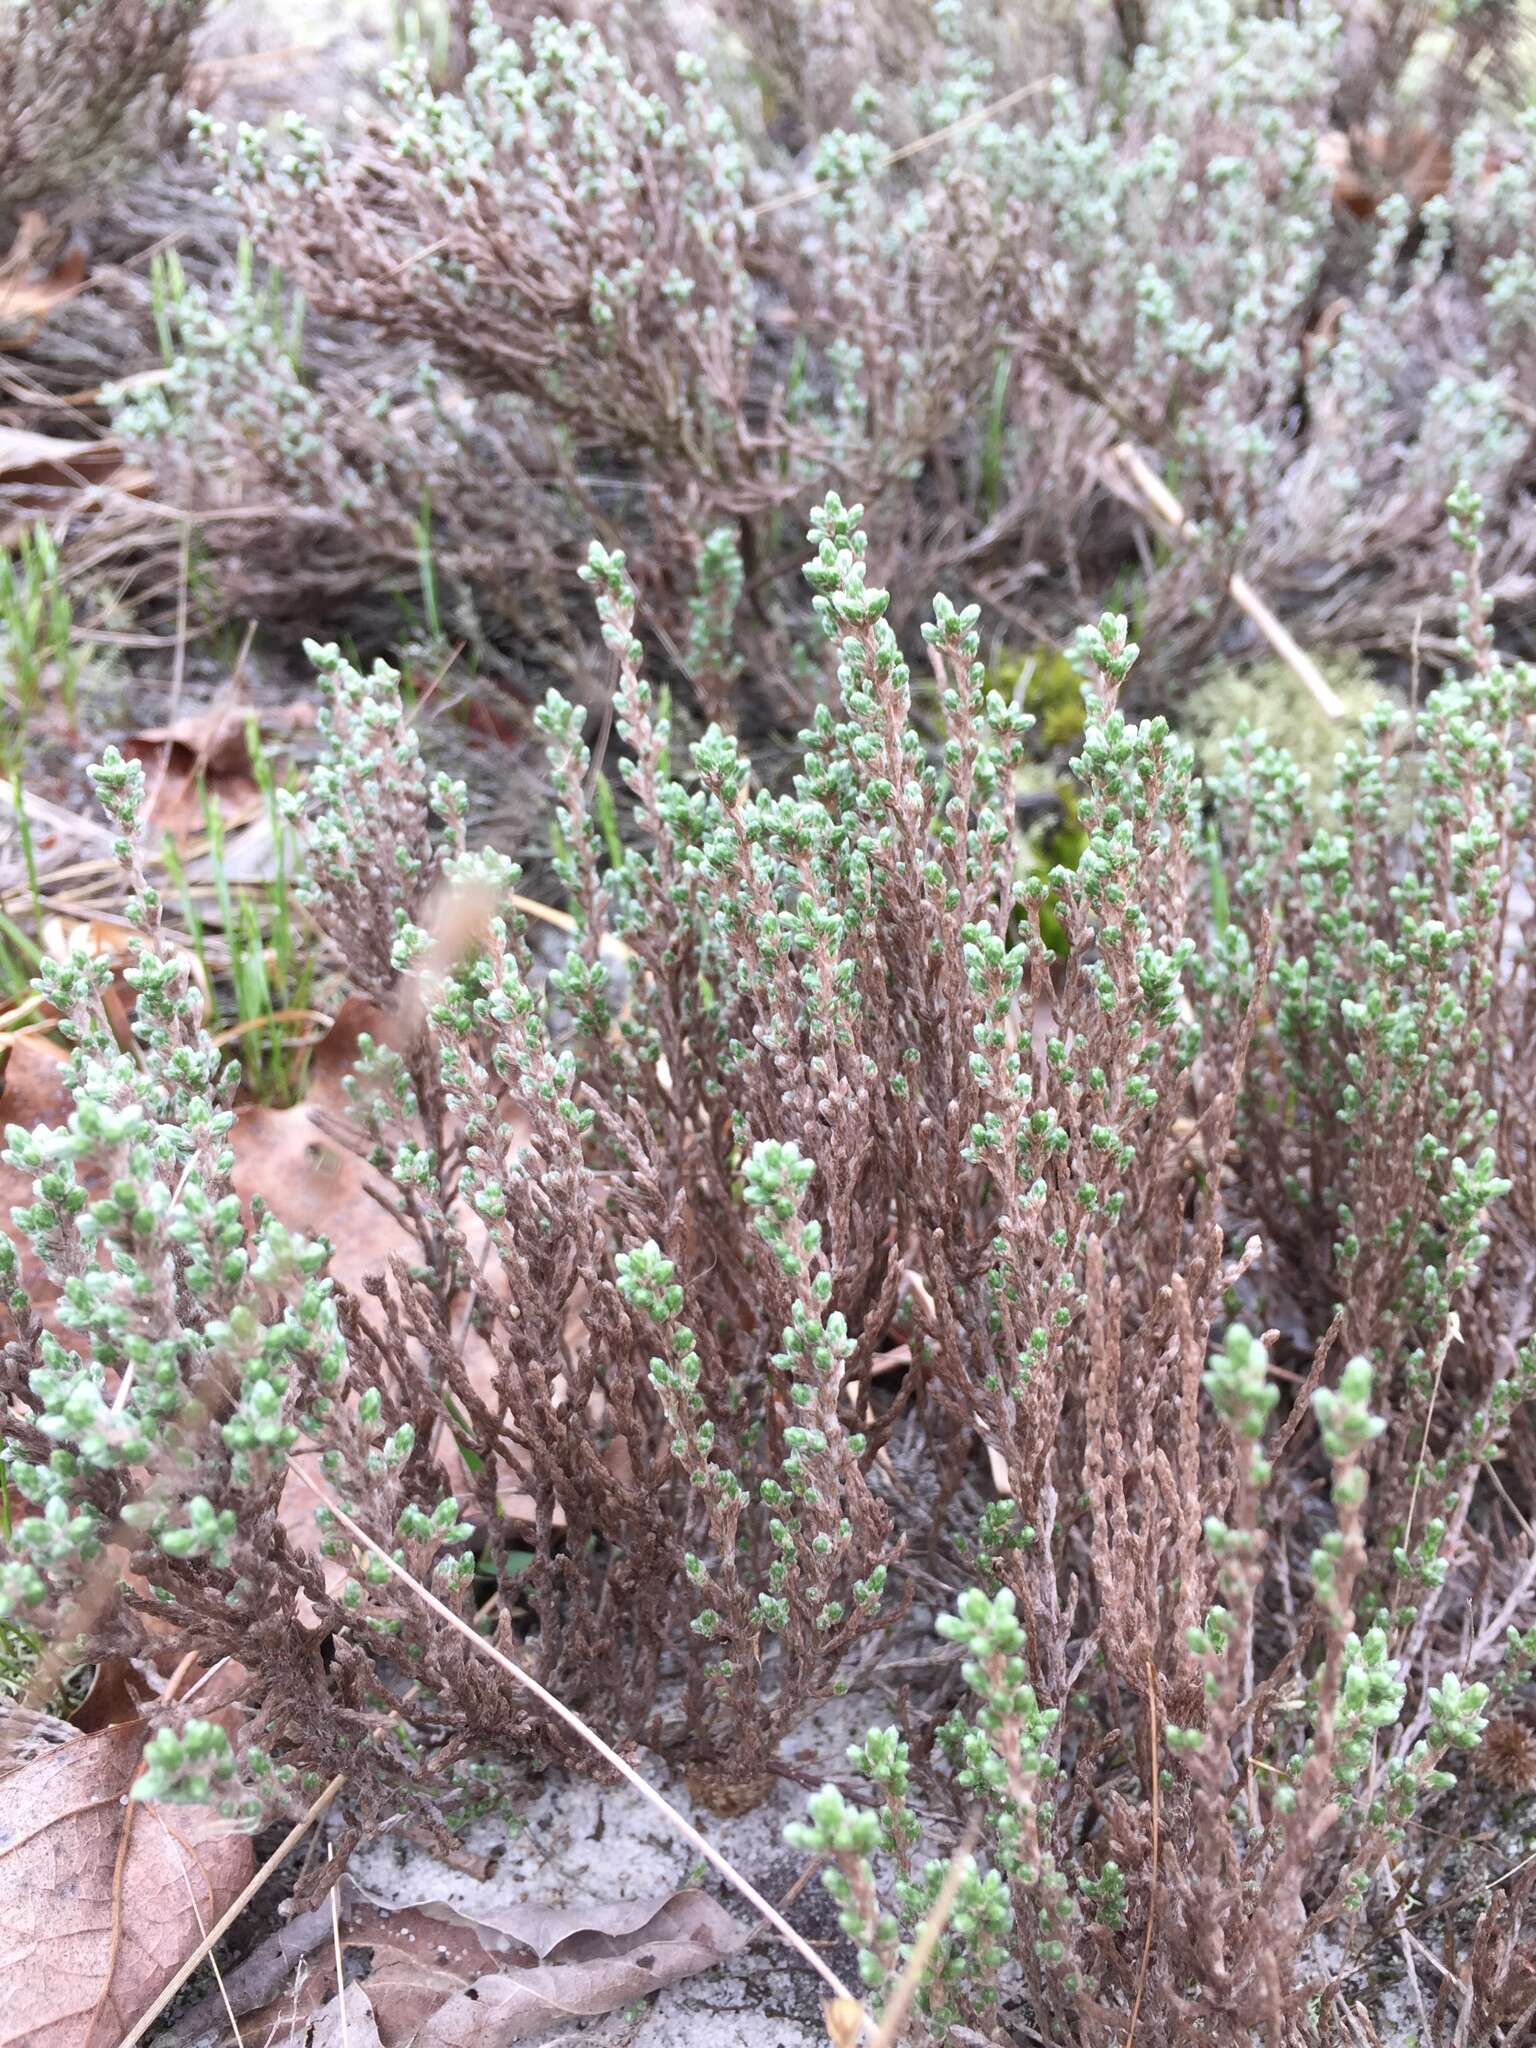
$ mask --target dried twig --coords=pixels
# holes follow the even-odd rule
[[[1412,1540],[1416,1506],[1425,1467],[1431,1429],[1439,1397],[1446,1358],[1451,1345],[1460,1339],[1459,1317],[1452,1313],[1437,1351],[1431,1395],[1426,1411],[1401,1548],[1405,1554],[1409,1552]]]
[[[1297,677],[1312,696],[1320,711],[1331,720],[1343,718],[1345,707],[1311,657],[1307,655],[1260,596],[1240,573],[1233,573],[1227,585],[1233,600],[1250,620],[1277,655]],[[1132,444],[1124,441],[1111,450],[1109,460],[1120,469],[1141,499],[1177,534],[1188,524],[1188,517],[1183,506]]]

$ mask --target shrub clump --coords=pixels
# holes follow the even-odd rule
[[[678,1759],[718,1804],[758,1797],[795,1719],[852,1679],[911,1602],[936,1615],[959,1683],[854,1748],[869,1803],[822,1791],[796,1840],[819,1855],[870,1986],[889,1987],[941,1882],[927,1816],[975,1809],[981,1840],[919,1999],[932,2037],[985,2025],[1021,1986],[1039,2026],[1087,2045],[1140,2019],[1151,2039],[1276,2037],[1328,1984],[1322,1939],[1390,1903],[1386,1877],[1427,1811],[1451,1829],[1490,1706],[1529,1692],[1536,1612],[1501,1494],[1536,1477],[1516,1422],[1536,1385],[1528,1090],[1531,965],[1515,891],[1529,887],[1533,679],[1491,644],[1473,497],[1454,500],[1464,664],[1410,724],[1373,716],[1318,814],[1282,750],[1244,742],[1207,792],[1169,724],[1117,708],[1138,651],[1114,614],[1087,631],[1077,866],[1041,878],[1018,848],[1013,804],[1030,718],[987,683],[975,611],[937,600],[923,636],[936,675],[929,742],[886,591],[870,581],[859,511],[830,495],[814,515],[807,580],[835,679],[782,791],[758,787],[736,740],[713,726],[682,755],[643,664],[624,557],[593,546],[585,571],[619,675],[615,706],[635,835],[625,846],[594,786],[579,711],[553,695],[540,713],[559,805],[558,864],[577,930],[557,968],[540,971],[505,857],[467,842],[463,789],[426,771],[394,674],[316,647],[326,753],[302,808],[308,890],[358,989],[381,1012],[352,1081],[351,1132],[413,1244],[354,1294],[268,1212],[246,1221],[231,1184],[231,1085],[134,853],[140,773],[110,755],[96,778],[134,887],[136,1050],[120,1050],[100,1008],[104,969],[80,956],[42,978],[74,1041],[69,1121],[6,1139],[35,1190],[5,1257],[4,1474],[16,1511],[0,1591],[6,1611],[100,1644],[133,1645],[152,1621],[244,1668],[248,1716],[231,1749],[171,1714],[152,1760],[160,1793],[219,1790],[235,1815],[286,1803],[339,1770],[360,1826],[402,1809],[447,1823],[509,1751],[582,1764],[570,1737],[322,1510],[319,1557],[296,1537],[284,1497],[299,1462],[380,1548],[610,1734]]]
[[[7,214],[43,196],[78,195],[84,181],[100,180],[135,142],[134,126],[152,131],[154,101],[172,94],[186,72],[191,36],[206,9],[206,0],[17,0],[0,32],[0,205]]]
[[[895,625],[915,631],[919,593],[942,585],[1066,639],[1087,590],[1141,617],[1161,675],[1181,678],[1215,651],[1246,659],[1227,579],[1241,569],[1315,651],[1453,641],[1432,549],[1445,493],[1466,474],[1488,500],[1488,583],[1522,604],[1529,595],[1533,124],[1510,104],[1483,7],[1460,9],[1452,29],[1417,10],[1386,31],[1310,3],[1279,13],[1230,0],[1158,0],[1069,34],[1073,10],[1043,11],[1037,36],[1008,36],[991,9],[945,0],[892,36],[884,9],[840,8],[836,41],[778,9],[719,3],[678,33],[668,9],[605,8],[600,24],[479,12],[467,69],[450,86],[416,52],[387,71],[378,118],[342,137],[294,116],[284,137],[248,128],[209,141],[223,180],[262,256],[321,313],[348,323],[353,361],[297,350],[281,376],[338,424],[376,400],[392,424],[380,447],[352,428],[333,485],[292,455],[285,405],[198,408],[197,379],[241,349],[242,318],[191,319],[172,340],[196,374],[123,418],[196,510],[270,504],[262,546],[236,521],[209,527],[232,604],[248,603],[273,548],[314,594],[410,581],[372,465],[430,480],[443,587],[519,636],[569,637],[583,537],[610,519],[632,540],[629,570],[657,641],[715,718],[739,701],[797,708],[791,507],[828,485],[869,505],[889,535]],[[741,562],[754,631],[693,668],[688,618],[724,534]],[[1177,487],[1189,517],[1169,545],[1150,545],[1101,458],[1126,437]],[[798,94],[789,124],[765,117],[763,80]],[[349,533],[333,519],[337,488],[371,507]],[[284,534],[283,509],[326,543],[317,559]],[[406,397],[423,360],[434,404]],[[538,602],[519,571],[497,572],[535,557]]]

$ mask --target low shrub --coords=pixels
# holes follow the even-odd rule
[[[153,115],[180,82],[187,66],[191,35],[205,11],[205,0],[18,0],[0,31],[0,216],[16,224],[13,210],[44,197],[78,199],[82,192],[119,165],[123,153],[153,137]]]
[[[540,711],[558,802],[558,866],[578,922],[566,957],[541,971],[502,855],[466,844],[463,789],[427,771],[394,674],[315,647],[326,747],[302,808],[307,895],[378,1021],[351,1082],[351,1134],[412,1245],[354,1291],[325,1278],[327,1248],[241,1207],[230,1177],[233,1078],[134,853],[143,773],[110,753],[95,776],[133,887],[135,1048],[121,1049],[100,1006],[105,968],[81,954],[40,980],[74,1042],[66,1124],[8,1133],[6,1161],[34,1179],[6,1264],[4,1613],[96,1652],[160,1639],[240,1664],[247,1716],[235,1742],[170,1713],[152,1758],[159,1796],[219,1791],[236,1817],[279,1808],[339,1770],[360,1828],[402,1809],[447,1824],[509,1754],[587,1766],[570,1737],[321,1509],[319,1555],[298,1535],[296,1464],[396,1560],[612,1736],[675,1758],[721,1807],[760,1798],[787,1730],[853,1677],[914,1601],[942,1617],[964,1687],[855,1749],[873,1807],[824,1791],[796,1840],[819,1855],[872,1987],[889,1987],[940,1884],[909,1787],[979,1817],[981,1845],[920,1996],[931,2033],[982,2024],[1021,1983],[1038,2023],[1087,2044],[1140,2019],[1151,2039],[1279,2038],[1329,1982],[1325,1941],[1402,1899],[1426,1810],[1447,1831],[1492,1704],[1518,1714],[1536,1657],[1534,1569],[1512,1518],[1536,1481],[1522,1406],[1536,1388],[1528,1090],[1531,675],[1495,653],[1480,576],[1477,500],[1453,499],[1464,663],[1411,722],[1374,712],[1318,808],[1282,749],[1243,739],[1207,791],[1164,719],[1130,722],[1115,704],[1138,653],[1117,616],[1087,631],[1077,866],[1040,878],[1013,828],[1029,716],[987,685],[976,616],[938,598],[926,635],[941,742],[924,741],[907,661],[867,570],[859,513],[830,496],[814,516],[808,581],[837,682],[782,793],[759,788],[736,741],[713,726],[681,758],[642,662],[624,558],[593,545],[585,573],[620,674],[615,701],[634,836],[620,843],[569,701]]]
[[[1398,10],[1390,34],[1363,10],[1261,9],[1236,0],[1157,0],[1091,24],[1045,8],[1034,37],[1009,31],[992,10],[946,0],[895,30],[885,9],[844,6],[826,31],[792,8],[711,8],[682,35],[667,9],[598,8],[598,24],[511,5],[476,15],[469,66],[454,88],[409,52],[381,81],[381,112],[359,132],[333,137],[295,116],[283,138],[245,127],[212,145],[221,174],[264,258],[355,343],[344,369],[318,349],[281,366],[282,404],[263,375],[233,413],[196,403],[204,380],[246,382],[249,325],[239,297],[182,328],[183,374],[122,420],[191,509],[222,514],[239,493],[272,509],[261,532],[215,518],[208,535],[231,605],[271,598],[279,559],[311,597],[412,580],[392,531],[431,486],[444,588],[505,626],[496,646],[574,637],[583,538],[627,536],[643,622],[674,679],[692,678],[688,608],[728,534],[745,591],[725,692],[712,666],[695,677],[706,716],[801,712],[792,507],[830,487],[868,504],[888,536],[896,627],[916,630],[916,593],[944,585],[1031,638],[1064,638],[1087,609],[1134,610],[1166,688],[1216,651],[1251,655],[1229,601],[1229,574],[1246,573],[1310,647],[1453,655],[1454,628],[1434,566],[1440,505],[1462,475],[1485,496],[1488,587],[1523,615],[1531,589],[1531,124],[1511,99],[1486,7],[1463,9],[1436,42],[1425,10]],[[1150,536],[1103,457],[1128,437],[1183,499],[1185,528]],[[330,469],[295,454],[288,427],[306,407],[339,424]],[[373,402],[389,422],[388,441],[349,424]],[[422,360],[433,403],[405,397]]]

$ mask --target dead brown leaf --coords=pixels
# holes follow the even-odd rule
[[[148,467],[125,465],[119,443],[109,438],[76,440],[0,426],[0,498],[8,515],[0,529],[0,547],[13,548],[34,520],[71,514],[87,503],[99,503],[101,495],[146,497],[156,480]]]
[[[1421,125],[1326,130],[1317,140],[1318,161],[1331,177],[1334,206],[1362,220],[1372,217],[1388,194],[1400,191],[1416,211],[1448,189],[1452,170],[1451,151],[1443,137]]]
[[[18,1034],[6,1050],[3,1073],[0,1077],[0,1123],[26,1125],[61,1122],[71,1113],[73,1102],[62,1073],[68,1056],[61,1046],[35,1033]],[[17,1199],[31,1199],[30,1181],[19,1175],[12,1175],[24,1187]]]
[[[71,1723],[83,1733],[91,1734],[138,1718],[144,1701],[152,1697],[153,1688],[143,1674],[125,1656],[110,1656],[97,1665],[85,1697],[69,1716]]]
[[[534,2038],[557,2020],[594,2017],[615,2010],[709,1967],[739,1947],[748,1935],[707,1893],[681,1891],[662,1901],[621,1902],[556,1914],[534,1906],[502,1908],[469,1924],[525,1944],[540,1960],[532,1967],[507,1968],[457,1989],[414,2031],[394,2033],[387,2020],[393,1984],[407,1974],[401,1964],[377,1963],[370,1982],[385,2048],[496,2048]],[[444,1909],[419,1909],[435,1920]]]
[[[264,708],[257,716],[249,705],[228,699],[182,715],[167,725],[146,729],[135,735],[133,744],[171,748],[173,758],[213,777],[250,772],[250,727],[253,714],[262,734],[308,729],[314,725],[314,707],[307,702]]]
[[[53,1748],[7,1778],[0,1814],[0,2048],[113,2048],[200,1939],[201,1933],[233,1900],[252,1871],[252,1843],[207,1808],[152,1808],[125,1798],[138,1769],[146,1730],[131,1721]]]
[[[317,1115],[348,1121],[344,1082],[356,1057],[359,1036],[365,1031],[383,1037],[390,1019],[359,997],[346,1000],[312,1060],[310,1093],[304,1102],[286,1110],[250,1102],[239,1107],[232,1137],[235,1187],[247,1209],[258,1196],[287,1227],[311,1237],[325,1236],[335,1248],[330,1270],[341,1283],[356,1290],[366,1275],[381,1269],[392,1255],[409,1251],[414,1241],[369,1188],[383,1185],[362,1160],[315,1120]],[[57,1126],[67,1122],[74,1104],[62,1077],[67,1055],[56,1043],[33,1033],[12,1037],[0,1077],[0,1126]],[[59,1292],[47,1280],[28,1243],[18,1240],[23,1282],[36,1309],[62,1342],[78,1347],[79,1338],[49,1314]],[[314,1502],[301,1482],[289,1481],[282,1512],[290,1534],[311,1549]],[[33,1176],[0,1164],[0,1227],[9,1228],[11,1209],[34,1201]],[[328,1560],[332,1577],[345,1577],[344,1568]]]
[[[11,248],[0,262],[0,327],[17,331],[7,336],[11,348],[25,348],[50,314],[80,291],[87,274],[86,254],[82,242],[62,238],[42,213],[30,209],[22,214]]]
[[[391,1255],[405,1252],[415,1241],[370,1189],[388,1195],[386,1184],[318,1119],[351,1122],[343,1084],[356,1058],[359,1037],[365,1032],[382,1040],[391,1025],[388,1016],[362,998],[352,995],[342,1004],[329,1031],[312,1053],[309,1091],[304,1101],[285,1110],[252,1103],[239,1110],[233,1138],[236,1188],[247,1205],[258,1196],[287,1227],[310,1236],[326,1236],[336,1248],[330,1271],[341,1284],[357,1290],[366,1274],[380,1270]]]
[[[7,1701],[0,1704],[0,1779],[9,1778],[43,1754],[47,1748],[76,1740],[80,1732],[70,1722],[28,1706],[23,1702]]]
[[[537,1961],[576,1960],[623,1953],[645,1938],[677,1938],[686,1930],[712,1929],[721,1937],[740,1932],[735,1921],[704,1892],[688,1888],[659,1899],[618,1900],[558,1908],[527,1900],[482,1906],[470,1913],[426,1896],[403,1905],[398,1901],[385,1917],[398,1924],[407,1912],[421,1915],[437,1929],[454,1930],[473,1939],[483,1949],[504,1952],[526,1950]],[[360,1926],[366,1909],[380,1907],[359,1885],[353,1892],[359,1903],[353,1916]],[[384,1933],[397,1943],[402,1937],[398,1926]]]
[[[226,828],[242,826],[263,813],[267,803],[252,773],[242,731],[238,761],[227,744],[220,748],[224,758],[232,764],[218,769],[194,748],[169,737],[177,726],[159,728],[133,736],[124,743],[122,752],[145,767],[146,787],[145,822],[179,842],[203,830],[205,823],[205,792]],[[185,719],[177,725],[192,727],[197,722]]]
[[[392,1911],[356,1892],[341,1929],[344,1947],[371,1950],[372,1964],[366,1982],[369,2021],[382,2048],[497,2048],[534,2039],[556,2022],[606,2014],[707,1968],[740,1947],[749,1934],[716,1901],[698,1890],[682,1890],[664,1899],[614,1902],[566,1910],[514,1904],[467,1913],[430,1899]],[[314,2018],[314,2043],[340,2041],[340,2002],[333,1996]],[[278,2000],[252,2021],[252,2034],[284,2022],[284,2003]],[[346,2015],[356,2041],[355,2007],[349,2004]]]
[[[364,1161],[316,1118],[350,1121],[343,1084],[356,1058],[358,1038],[364,1031],[382,1039],[391,1021],[362,997],[348,997],[312,1058],[309,1091],[304,1101],[284,1110],[253,1102],[239,1107],[233,1136],[235,1186],[247,1210],[257,1198],[288,1228],[309,1237],[326,1237],[334,1248],[329,1271],[338,1282],[356,1292],[368,1274],[381,1270],[392,1255],[407,1254],[415,1241],[371,1190],[388,1191]],[[314,1499],[300,1477],[291,1474],[284,1489],[280,1516],[289,1535],[302,1548],[314,1550]],[[339,1584],[347,1572],[337,1560],[324,1561],[327,1582]]]
[[[0,1131],[13,1124],[29,1130],[39,1125],[60,1126],[72,1115],[73,1101],[62,1076],[68,1055],[58,1044],[35,1033],[17,1034],[6,1051],[4,1069],[0,1079]],[[33,1176],[0,1162],[0,1224],[16,1243],[21,1265],[21,1279],[34,1308],[51,1324],[48,1309],[57,1301],[59,1290],[48,1281],[28,1241],[21,1238],[11,1224],[11,1209],[34,1202]],[[64,1342],[70,1342],[70,1332],[55,1330]]]
[[[235,1187],[247,1206],[257,1196],[292,1230],[329,1237],[337,1249],[331,1272],[350,1287],[412,1243],[403,1228],[368,1191],[372,1185],[388,1191],[361,1159],[321,1128],[315,1116],[348,1120],[344,1082],[356,1058],[359,1037],[366,1031],[381,1038],[390,1026],[387,1016],[360,997],[347,998],[312,1057],[310,1090],[304,1102],[284,1110],[252,1102],[240,1106],[233,1135]],[[60,1125],[68,1120],[74,1104],[63,1077],[67,1054],[58,1044],[36,1033],[16,1034],[5,1051],[0,1077],[0,1126]],[[8,1225],[10,1208],[33,1201],[32,1176],[0,1164],[0,1219]],[[115,928],[72,924],[67,938],[89,950],[111,949],[122,936]]]
[[[83,486],[102,483],[115,478],[123,468],[121,446],[111,437],[94,440],[68,439],[10,427],[0,427],[0,484],[7,487],[46,486]]]

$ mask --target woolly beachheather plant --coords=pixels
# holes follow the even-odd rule
[[[1137,652],[1114,615],[1088,631],[1078,868],[1042,879],[1015,840],[1013,784],[1029,720],[987,684],[975,615],[938,599],[925,635],[938,686],[920,703],[854,510],[830,496],[814,515],[809,580],[836,681],[782,790],[759,788],[735,739],[712,727],[681,758],[644,664],[623,557],[594,546],[586,569],[610,649],[633,831],[621,840],[568,702],[543,707],[574,940],[546,969],[521,919],[512,863],[467,844],[463,790],[426,774],[395,675],[317,648],[325,748],[304,818],[312,902],[381,1019],[353,1077],[353,1136],[417,1247],[350,1295],[266,1218],[249,1246],[229,1189],[225,1084],[141,881],[140,1052],[116,1051],[79,963],[49,981],[79,1040],[69,1129],[9,1137],[37,1192],[21,1223],[75,1350],[43,1330],[13,1259],[14,1336],[5,1353],[9,1497],[21,1500],[6,1599],[101,1640],[130,1641],[136,1612],[165,1612],[200,1651],[236,1650],[253,1710],[227,1797],[281,1796],[280,1773],[343,1773],[362,1825],[406,1805],[445,1820],[475,1795],[471,1770],[513,1750],[570,1758],[570,1740],[333,1522],[321,1521],[332,1584],[278,1525],[284,1461],[317,1448],[327,1487],[369,1535],[609,1734],[675,1757],[716,1804],[760,1797],[795,1719],[849,1681],[909,1600],[946,1606],[966,1704],[857,1745],[873,1812],[821,1793],[807,1825],[873,1987],[891,1981],[942,1878],[925,1816],[976,1808],[979,1848],[921,1991],[932,2030],[991,2024],[1017,1964],[1036,2021],[1087,2047],[1141,2019],[1149,2038],[1275,2036],[1327,1986],[1315,1937],[1365,1905],[1486,1716],[1529,1685],[1530,1586],[1488,1468],[1531,1469],[1510,1421],[1529,1391],[1531,1219],[1515,1180],[1530,1037],[1509,892],[1527,869],[1529,679],[1493,656],[1477,586],[1474,506],[1459,501],[1469,672],[1427,702],[1406,805],[1351,756],[1332,821],[1313,828],[1281,758],[1248,744],[1213,806],[1227,851],[1212,852],[1188,748],[1116,707]],[[194,1728],[155,1750],[158,1786],[209,1785],[229,1760]],[[75,1597],[107,1545],[130,1546],[138,1577],[110,1603]],[[1238,1312],[1271,1296],[1308,1348],[1252,1335]],[[132,861],[133,772],[109,762],[102,783]],[[1068,944],[1059,963],[1040,927],[1050,909]]]
[[[144,136],[134,136],[135,120],[152,138],[154,119],[187,70],[192,33],[205,10],[205,0],[17,0],[0,29],[0,191],[9,210],[46,195],[79,197],[83,180],[104,177]]]

